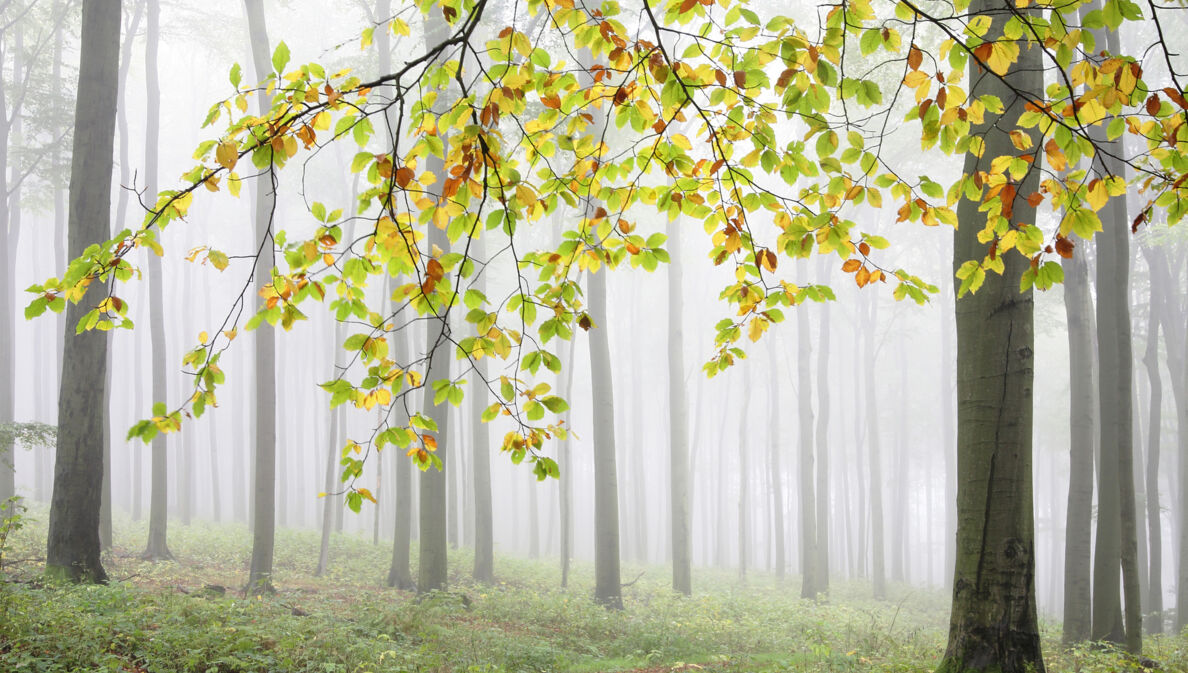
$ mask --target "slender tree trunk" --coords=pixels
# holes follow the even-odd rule
[[[561,585],[564,589],[568,584],[574,542],[573,519],[573,478],[574,464],[572,458],[572,441],[567,437],[559,441],[560,492],[559,503],[560,529]],[[564,362],[565,381],[561,397],[569,401],[573,388],[573,374],[576,367],[576,336],[570,339],[567,356]],[[571,411],[567,410],[563,418],[567,427],[570,425]]]
[[[408,458],[400,457],[396,464],[394,537],[392,558],[387,579],[387,585],[406,591],[414,590],[416,586],[412,576],[411,566],[412,500],[412,463]],[[400,333],[393,336],[393,356],[398,363],[407,364],[410,360],[410,334]],[[399,404],[396,423],[400,424],[407,423],[407,416],[403,411],[405,405]]]
[[[746,579],[751,544],[750,519],[749,455],[750,451],[747,416],[748,416],[752,384],[749,363],[743,362],[738,365],[742,369],[743,383],[742,403],[739,409],[738,454],[737,466],[738,470],[738,507],[737,532],[738,574],[741,581]]]
[[[475,363],[475,381],[469,393],[471,397],[471,435],[473,462],[474,520],[475,555],[473,576],[476,581],[489,584],[494,582],[492,489],[491,478],[489,428],[481,419],[488,400],[485,390],[487,374],[485,357]]]
[[[886,598],[886,582],[884,540],[880,437],[878,399],[874,374],[876,359],[875,333],[872,327],[865,335],[866,354],[864,371],[867,419],[867,439],[869,450],[869,471],[870,475],[869,494],[870,501],[869,505],[872,563],[871,569],[873,596],[880,601]],[[868,292],[867,297],[868,315],[866,325],[877,325],[878,302],[876,293]]]
[[[770,361],[769,366],[770,379],[768,395],[768,412],[769,472],[771,479],[773,531],[775,546],[775,573],[778,580],[783,580],[786,573],[786,559],[783,481],[781,454],[781,441],[780,420],[781,411],[779,389],[779,355],[775,339],[769,336],[768,340]]]
[[[1084,251],[1079,251],[1072,258],[1063,260],[1065,275],[1065,306],[1068,329],[1070,386],[1070,464],[1064,559],[1064,605],[1063,642],[1068,645],[1088,640],[1091,634],[1091,553],[1094,458],[1096,434],[1095,428],[1096,364],[1093,349],[1094,324],[1092,302],[1089,290],[1088,267]]]
[[[830,305],[826,302],[820,306],[820,318],[818,338],[818,365],[816,374],[818,398],[818,410],[816,432],[817,469],[816,478],[816,512],[817,558],[815,566],[817,577],[816,587],[818,594],[828,593],[829,587],[830,539],[829,530],[830,496],[829,446],[828,434],[830,405],[829,385]],[[819,271],[827,271],[826,257],[820,257]]]
[[[440,306],[436,316],[431,316],[426,323],[426,337],[425,352],[431,359],[425,382],[422,413],[433,419],[439,430],[436,438],[443,463],[441,470],[431,469],[420,473],[419,512],[419,573],[417,588],[419,594],[445,589],[447,585],[447,557],[448,551],[447,528],[447,470],[452,469],[445,461],[445,447],[452,439],[448,426],[448,403],[434,405],[432,383],[449,377],[450,347],[448,340],[450,306]],[[448,35],[448,26],[438,15],[425,20],[426,43],[431,46],[441,43]],[[449,252],[449,241],[443,230],[430,225],[426,248]],[[436,156],[427,158],[426,169],[438,176],[438,184],[444,183],[444,161]]]
[[[20,190],[10,189],[9,177],[10,147],[13,143],[13,126],[20,117],[14,100],[12,118],[10,123],[7,98],[11,97],[9,89],[16,86],[20,78],[20,47],[18,44],[14,61],[12,82],[0,81],[0,161],[0,230],[4,235],[4,269],[0,271],[0,424],[15,422],[16,361],[15,356],[16,335],[15,318],[16,289],[15,260],[20,234],[20,220],[14,215]],[[0,504],[15,495],[15,446],[12,440],[5,440],[0,446]],[[0,44],[0,58],[4,57],[3,48],[8,45]],[[15,176],[18,168],[14,166],[12,170]],[[15,30],[20,31],[19,23]]]
[[[668,378],[669,424],[670,508],[671,543],[673,570],[673,590],[688,596],[692,593],[692,555],[689,488],[690,472],[687,399],[684,377],[683,276],[680,225],[680,219],[670,219],[667,226],[670,261],[668,272]]]
[[[595,600],[605,607],[622,609],[620,573],[618,491],[616,467],[614,404],[608,331],[606,278],[608,271],[604,269],[589,276],[588,298],[590,315],[596,327],[590,334],[590,350],[592,379],[594,464],[595,517]]]
[[[159,36],[159,0],[148,0],[145,62],[147,89],[145,164],[146,194],[157,195],[157,176],[160,99],[157,59]],[[152,439],[150,517],[148,542],[142,558],[155,561],[173,559],[167,543],[168,509],[168,448],[170,443],[164,433],[159,433]],[[154,407],[158,404],[168,405],[166,336],[165,338],[163,288],[164,278],[160,256],[149,255],[149,284],[150,328],[152,348],[152,396]]]
[[[812,352],[808,314],[803,305],[796,309],[797,321],[797,357],[798,387],[797,392],[799,413],[798,429],[799,475],[800,554],[802,579],[801,598],[815,598],[819,591],[816,566],[818,560],[817,535],[816,531],[814,450],[813,425],[811,356]]]
[[[940,405],[942,438],[941,447],[943,455],[945,511],[945,564],[942,571],[943,586],[951,589],[952,572],[955,566],[957,517],[956,502],[956,450],[955,405],[956,359],[953,349],[955,332],[952,315],[948,310],[941,310],[941,370],[942,378],[939,388],[941,395]],[[945,298],[953,302],[954,283],[950,277],[944,284]]]
[[[92,284],[78,303],[67,305],[62,369],[71,373],[62,377],[58,414],[59,422],[53,493],[49,521],[46,563],[46,575],[87,582],[104,582],[108,578],[101,564],[98,530],[102,485],[102,445],[95,439],[101,435],[106,413],[105,364],[106,334],[95,330],[73,335],[75,324],[99,300],[102,284]],[[71,258],[81,256],[88,246],[107,240],[110,228],[111,181],[118,79],[118,53],[120,42],[121,6],[119,0],[84,3],[82,10],[82,38],[71,173],[68,247]]]
[[[1163,259],[1163,253],[1148,245],[1143,247],[1143,252],[1148,264],[1149,290],[1147,343],[1143,359],[1150,387],[1149,408],[1148,456],[1146,465],[1147,517],[1149,538],[1147,618],[1144,627],[1148,633],[1159,634],[1163,632],[1162,539],[1161,512],[1159,492],[1159,475],[1161,455],[1163,389],[1161,377],[1159,351],[1160,312],[1158,296],[1160,291],[1156,286],[1158,275],[1156,258]],[[1163,288],[1164,293],[1171,288]]]
[[[253,543],[248,582],[244,593],[248,595],[274,591],[272,579],[276,510],[276,365],[275,336],[270,325],[265,322],[258,327],[254,335],[255,369],[254,391],[255,413],[252,525]],[[258,293],[271,283],[271,275],[276,262],[272,238],[272,218],[276,203],[276,180],[273,168],[269,167],[256,180],[255,233],[259,251],[254,270],[255,286]],[[271,72],[271,53],[262,0],[245,0],[255,75],[262,80]],[[271,103],[267,94],[262,90],[258,96],[258,115],[266,115]]]
[[[1032,291],[1020,292],[1020,280],[1030,263],[1020,254],[1006,254],[999,258],[1005,267],[1001,275],[988,272],[979,291],[957,299],[958,391],[958,532],[949,641],[939,672],[992,671],[999,673],[1043,672],[1034,585],[1034,525],[1032,499],[1032,404],[1034,348]],[[1036,92],[1043,86],[1039,51],[1022,49],[1019,59],[1002,80],[971,73],[971,96],[998,95],[1006,108],[1001,116],[990,114],[970,132],[986,138],[984,156],[967,155],[964,170],[966,176],[987,169],[993,157],[1017,154],[1009,134],[1025,107],[1018,92]],[[977,239],[984,217],[1005,217],[1009,223],[1034,222],[1035,210],[1018,196],[997,215],[980,215],[981,202],[963,199],[958,206],[959,227],[954,236],[954,270],[969,259],[981,260],[988,250]],[[1000,0],[974,0],[969,11],[993,19],[986,39],[1000,39],[1007,17],[1018,10]],[[1027,196],[1038,187],[1038,173],[1031,171],[1016,191]]]

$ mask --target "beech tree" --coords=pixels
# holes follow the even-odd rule
[[[1099,151],[1093,128],[1110,139],[1131,133],[1142,146],[1124,162],[1142,169],[1143,208],[1137,227],[1157,212],[1176,223],[1188,209],[1181,144],[1188,101],[1170,73],[1144,80],[1143,65],[1127,54],[1071,63],[1079,52],[1100,50],[1066,5],[1023,10],[999,0],[959,1],[935,14],[906,0],[887,7],[860,0],[828,7],[817,25],[733,0],[644,2],[631,12],[610,1],[595,7],[571,0],[529,0],[504,15],[480,0],[423,2],[435,30],[427,40],[400,16],[364,30],[360,43],[368,48],[376,30],[390,31],[411,53],[394,71],[369,80],[314,64],[290,65],[288,49],[278,45],[263,83],[245,88],[238,67],[230,73],[234,94],[212,107],[206,123],[217,126],[179,188],[164,191],[144,224],[77,255],[63,279],[36,286],[28,314],[40,313],[62,294],[77,302],[88,282],[129,276],[134,250],[158,245],[155,233],[183,218],[198,190],[239,189],[238,164],[278,170],[297,157],[313,162],[327,142],[358,143],[351,168],[367,181],[350,216],[367,222],[361,241],[343,236],[343,211],[316,201],[309,208],[320,224],[312,236],[258,236],[269,277],[244,328],[292,327],[316,301],[355,326],[342,345],[355,364],[325,387],[331,403],[386,410],[414,389],[426,391],[422,411],[374,433],[373,448],[396,445],[425,470],[441,467],[438,406],[461,403],[468,387],[483,386],[491,397],[482,419],[506,426],[501,449],[543,479],[559,472],[544,443],[567,436],[557,418],[569,405],[543,382],[562,367],[555,343],[580,330],[605,330],[599,287],[607,271],[626,264],[651,270],[669,259],[657,220],[683,217],[709,232],[701,245],[715,263],[733,268],[706,373],[713,376],[730,367],[791,308],[834,298],[828,287],[791,282],[785,260],[824,255],[870,296],[886,288],[896,298],[924,302],[936,287],[887,260],[892,241],[862,230],[856,216],[870,208],[894,209],[899,221],[960,227],[954,256],[959,317],[958,538],[951,637],[943,668],[953,670],[1042,668],[1035,629],[1030,492],[1030,290],[1049,288],[1063,277],[1059,259],[1075,253],[1070,234],[1087,239],[1102,227],[1098,211],[1128,188],[1123,176],[1093,168],[1060,174],[1060,168]],[[134,425],[129,435],[147,439],[210,407],[224,378],[219,359],[235,334],[213,331],[185,356],[194,387],[170,408]],[[960,178],[923,174],[883,150],[889,122],[919,133],[923,151],[967,157]],[[108,296],[78,308],[82,328],[124,326],[127,307],[112,282]],[[407,360],[393,359],[386,337],[420,322],[442,329]],[[1082,21],[1114,28],[1142,11],[1128,0],[1111,0]],[[352,508],[369,495],[354,485],[367,453],[348,445],[342,464]],[[446,533],[422,489],[422,555]],[[370,145],[377,117],[394,118],[401,145],[377,151]],[[978,376],[1001,382],[990,419],[976,413]],[[493,296],[478,285],[479,270],[515,278],[512,290]],[[564,230],[558,245],[532,246],[532,227],[558,222]],[[376,277],[395,278],[396,306],[367,297]],[[1046,203],[1065,214],[1050,232],[1037,223],[1035,210]],[[616,604],[618,573],[600,578],[600,596]],[[1063,84],[1041,87],[1044,66],[1068,73]],[[246,98],[257,90],[272,103],[265,111],[248,112]],[[209,247],[196,255],[229,269],[227,254]],[[462,362],[456,375],[437,365],[447,350]],[[446,332],[449,311],[466,311],[464,327]],[[479,236],[490,238],[481,258],[469,246]],[[589,271],[590,306],[576,278]],[[569,64],[560,54],[589,53]],[[487,359],[485,377],[473,364]]]
[[[102,292],[86,275],[72,276],[68,272],[63,283],[67,287],[66,330],[62,369],[70,374],[62,377],[58,409],[59,424],[46,556],[46,575],[81,582],[106,582],[107,576],[100,559],[99,520],[103,474],[101,435],[106,418],[105,390],[106,336],[102,331],[85,329],[87,309]],[[115,0],[84,3],[82,10],[82,39],[69,196],[68,245],[70,257],[77,258],[104,241],[110,235],[110,211],[122,2]],[[105,310],[119,311],[110,297],[97,301]]]

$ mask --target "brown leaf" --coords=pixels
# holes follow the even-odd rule
[[[922,63],[922,51],[913,43],[909,50],[907,60],[909,67],[913,70],[918,70]]]
[[[1058,236],[1055,243],[1055,251],[1063,258],[1073,258],[1075,243],[1068,238],[1062,236]]]
[[[1152,116],[1156,116],[1160,109],[1160,100],[1158,94],[1153,94],[1147,99],[1145,107],[1148,114]]]
[[[738,70],[733,72],[733,78],[735,85],[740,88],[745,88],[746,82],[746,71]]]

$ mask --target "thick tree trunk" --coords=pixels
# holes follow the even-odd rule
[[[1093,349],[1094,318],[1088,279],[1088,267],[1084,251],[1077,251],[1073,258],[1062,261],[1065,272],[1065,303],[1069,348],[1070,391],[1070,464],[1064,560],[1064,605],[1063,642],[1068,645],[1088,640],[1091,634],[1091,552],[1094,461],[1096,434],[1096,360]]]
[[[690,471],[687,398],[684,377],[683,287],[680,218],[670,219],[667,226],[670,261],[668,272],[668,383],[669,419],[670,516],[672,560],[673,566],[673,589],[687,596],[692,594],[692,555],[689,489]]]
[[[254,336],[255,367],[254,386],[255,405],[252,522],[253,545],[246,594],[250,595],[273,591],[272,578],[275,530],[276,490],[276,365],[275,336],[270,325],[265,322],[258,327]],[[255,233],[259,251],[254,270],[256,291],[260,293],[271,281],[271,272],[275,264],[275,246],[272,241],[272,218],[276,202],[276,183],[274,170],[270,167],[256,179]],[[263,0],[245,0],[255,74],[262,81],[271,71],[271,52],[263,8]],[[262,90],[258,97],[258,114],[266,115],[272,101]]]
[[[949,642],[939,672],[986,671],[1009,673],[1044,670],[1038,629],[1034,579],[1034,527],[1032,497],[1032,396],[1034,347],[1032,291],[1020,292],[1020,280],[1030,262],[1014,252],[1001,256],[1003,274],[988,273],[980,290],[957,299],[958,389],[958,531]],[[970,131],[986,138],[983,158],[967,154],[964,171],[967,176],[987,169],[993,157],[1017,154],[1009,135],[1025,106],[1017,92],[1037,92],[1043,85],[1038,51],[1025,49],[1003,80],[984,75],[971,63],[971,96],[998,95],[1006,107],[1002,117],[987,114],[985,121]],[[979,201],[963,200],[958,205],[959,228],[954,236],[954,270],[969,259],[981,260],[988,250],[977,239],[983,223]],[[999,38],[1007,18],[1016,9],[1000,0],[975,0],[970,7],[971,13],[989,15],[993,20],[987,39]],[[1013,214],[999,214],[1011,223],[1032,222],[1036,211],[1018,196],[1009,207]],[[1017,190],[1018,195],[1028,195],[1037,189],[1038,174],[1031,171]]]
[[[59,429],[45,568],[48,576],[88,582],[106,582],[106,574],[101,564],[98,528],[103,475],[101,435],[106,413],[105,364],[106,335],[98,330],[74,335],[75,324],[98,300],[103,285],[93,283],[79,303],[67,306],[63,366],[70,375],[62,377],[58,411]],[[120,43],[121,3],[117,0],[84,3],[82,10],[82,38],[71,173],[68,247],[71,258],[82,255],[87,246],[107,240],[110,228],[111,183],[118,79],[118,52]]]

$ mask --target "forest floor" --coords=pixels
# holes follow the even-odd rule
[[[931,671],[939,661],[947,634],[948,595],[939,591],[893,585],[889,601],[870,600],[869,584],[835,581],[827,601],[800,600],[798,579],[752,573],[741,583],[736,572],[695,569],[695,596],[683,599],[670,591],[668,570],[661,566],[625,568],[624,581],[643,575],[624,590],[625,610],[609,612],[592,602],[592,567],[577,562],[570,588],[561,590],[556,561],[497,558],[497,585],[478,585],[468,581],[472,558],[466,549],[451,552],[451,591],[419,602],[414,595],[384,587],[391,547],[356,536],[334,536],[328,575],[315,578],[318,538],[316,532],[284,530],[277,536],[274,595],[244,597],[238,588],[245,582],[252,541],[242,525],[170,522],[170,548],[178,561],[150,563],[138,559],[146,539],[145,525],[117,521],[114,549],[103,559],[112,581],[106,586],[55,586],[42,583],[46,510],[34,507],[8,541],[0,584],[0,672],[26,671],[379,673],[383,671],[458,672],[536,671],[603,672]],[[1049,672],[1140,670],[1121,654],[1093,649],[1061,650],[1057,625],[1046,624],[1044,643]],[[1188,671],[1188,638],[1156,637],[1147,639],[1144,653],[1167,671]]]

